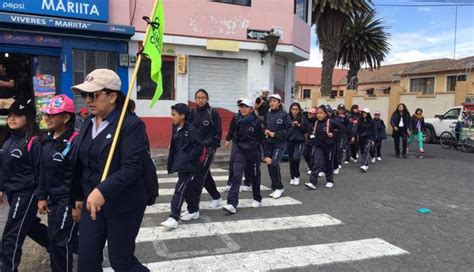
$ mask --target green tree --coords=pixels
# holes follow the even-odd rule
[[[388,42],[390,35],[386,30],[386,27],[382,25],[382,20],[376,18],[376,13],[365,14],[367,15],[356,14],[351,17],[350,23],[347,26],[342,40],[342,44],[339,55],[338,64],[349,67],[347,78],[348,86],[351,89],[356,89],[358,80],[357,75],[362,66],[365,65],[371,70],[380,67],[381,63],[388,54],[390,50],[390,46]]]
[[[373,12],[372,4],[372,0],[313,0],[312,19],[312,23],[316,25],[316,31],[319,47],[322,52],[323,57],[322,66],[322,72],[321,91],[322,95],[329,96],[332,90],[332,74],[337,61],[346,28],[350,21],[351,17],[356,14],[365,14]]]

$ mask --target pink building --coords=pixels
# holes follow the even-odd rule
[[[293,99],[295,80],[295,63],[309,59],[310,41],[311,0],[267,0],[263,1],[239,0],[222,0],[218,1],[200,0],[164,0],[165,16],[165,31],[163,57],[164,94],[162,98],[152,110],[149,106],[155,87],[149,78],[149,62],[142,65],[133,97],[137,103],[137,114],[145,120],[153,147],[165,146],[169,144],[171,122],[170,117],[170,106],[179,102],[193,102],[195,91],[200,88],[206,89],[210,95],[210,104],[221,113],[225,134],[233,113],[237,111],[236,102],[241,97],[256,98],[264,87],[283,96],[287,106]],[[142,18],[149,15],[153,4],[153,0],[138,0],[115,3],[111,8],[111,19],[124,20],[123,14],[130,14],[130,22],[137,29],[129,44],[129,55],[136,55],[144,38],[146,25]],[[263,38],[272,30],[280,37],[274,54],[261,52],[269,50]]]

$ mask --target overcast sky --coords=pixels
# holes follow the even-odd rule
[[[444,2],[456,2],[461,3],[457,10],[457,28],[456,51],[456,59],[474,55],[474,0],[467,0],[449,1],[439,0],[435,2],[417,1],[418,2],[403,0],[399,1],[393,0],[375,0],[375,5],[377,11],[387,27],[390,34],[391,51],[383,64],[388,64],[408,62],[440,58],[454,58],[455,11],[456,7],[452,6],[440,6],[453,4]],[[316,35],[313,27],[311,42],[311,60],[299,63],[297,65],[306,66],[321,67],[322,56],[316,43]],[[385,6],[394,4],[398,6]]]

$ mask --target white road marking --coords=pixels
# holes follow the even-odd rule
[[[211,168],[210,170],[212,174],[215,173],[228,173],[228,170],[219,168]],[[157,173],[157,175],[167,175],[168,173],[168,171],[166,170],[159,170],[155,173]]]
[[[328,226],[343,224],[343,222],[326,214],[318,214],[314,215],[259,219],[252,219],[233,221],[187,224],[180,224],[179,228],[171,231],[163,227],[147,227],[141,228],[135,242],[146,242],[150,241],[202,237],[226,234],[233,234],[254,232],[284,230],[290,229],[309,228]]]
[[[175,190],[174,188],[170,189],[159,189],[159,194],[160,196],[173,195]],[[217,187],[217,190],[221,193],[225,192],[224,191],[224,187],[223,186],[221,187]],[[261,186],[261,190],[264,191],[269,191],[270,189],[270,188],[263,186]],[[207,192],[204,188],[203,190],[203,194],[207,194]]]
[[[177,177],[172,177],[168,178],[159,178],[159,182],[160,184],[169,183],[177,183],[178,179]],[[214,181],[226,181],[228,180],[228,176],[213,176]]]
[[[334,263],[359,261],[370,259],[409,254],[410,253],[381,239],[377,238],[371,239],[350,241],[327,244],[319,244],[315,245],[280,248],[269,250],[265,250],[217,255],[191,258],[145,264],[152,272],[157,271],[225,271],[229,270],[236,271],[260,271],[284,269],[290,269],[300,267],[326,265]],[[113,271],[109,268],[104,271]]]
[[[263,198],[261,204],[262,202],[262,207],[282,206],[291,205],[299,205],[303,203],[290,197],[282,197],[278,199],[268,198]],[[170,213],[170,203],[160,203],[152,206],[148,206],[145,212],[147,214],[166,213]],[[253,199],[239,199],[238,208],[250,208],[252,203]],[[209,208],[210,201],[202,201],[200,204],[200,210],[219,210],[223,207],[219,207],[215,209]],[[186,203],[184,203],[182,209],[185,210],[186,208]]]

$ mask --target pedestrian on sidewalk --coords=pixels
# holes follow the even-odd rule
[[[73,265],[73,251],[78,252],[73,247],[74,240],[77,239],[78,225],[74,222],[72,210],[76,208],[71,205],[70,199],[73,167],[70,158],[72,147],[78,134],[75,130],[75,108],[74,103],[70,98],[65,95],[59,95],[53,97],[47,105],[41,109],[44,118],[49,132],[45,138],[43,146],[39,184],[36,194],[38,199],[38,209],[39,213],[48,216],[48,239],[51,271],[55,272],[66,271],[72,271]],[[75,211],[75,215],[79,215],[80,211]]]
[[[411,117],[410,128],[410,132],[411,132],[410,136],[407,141],[408,146],[409,145],[417,138],[419,150],[420,155],[424,155],[424,145],[423,138],[425,128],[425,124],[423,115],[423,111],[421,108],[417,108],[414,115]]]
[[[125,97],[121,90],[121,81],[119,76],[113,71],[106,69],[96,69],[87,76],[84,83],[75,86],[71,89],[82,96],[90,109],[91,114],[85,121],[78,137],[72,154],[73,170],[71,190],[72,199],[75,203],[76,208],[81,210],[80,224],[78,272],[102,271],[103,253],[104,247],[107,241],[110,265],[114,271],[149,271],[135,256],[135,242],[144,214],[147,202],[147,194],[143,172],[143,163],[148,153],[147,139],[144,123],[127,109],[119,138],[110,167],[108,175],[105,180],[101,182],[101,178],[118,124],[119,118],[125,103]]]
[[[396,157],[400,157],[400,137],[402,140],[402,152],[403,158],[407,159],[407,152],[408,130],[411,123],[411,119],[410,114],[405,104],[400,103],[392,114],[390,123],[393,129],[392,136],[394,139],[395,153]]]
[[[313,150],[314,142],[313,144],[314,139],[310,138],[309,136],[311,133],[317,118],[316,119],[317,108],[312,108],[308,111],[307,116],[307,121],[306,130],[305,132],[306,136],[303,154],[303,156],[306,162],[308,167],[308,172],[306,173],[310,176],[313,163]]]
[[[374,119],[376,131],[375,140],[375,149],[376,153],[377,161],[382,161],[381,148],[382,150],[382,141],[387,139],[386,128],[384,121],[380,118],[381,116],[380,112],[375,112],[374,115]]]
[[[284,186],[281,179],[281,172],[280,165],[285,149],[286,151],[287,143],[292,127],[290,117],[282,107],[280,95],[276,94],[270,95],[270,110],[264,123],[265,130],[266,142],[264,149],[264,155],[271,181],[271,187],[273,192],[269,195],[275,199],[280,198],[284,191]]]
[[[160,224],[171,230],[177,228],[180,217],[182,205],[190,183],[200,167],[200,158],[203,153],[203,146],[198,139],[196,133],[195,129],[188,121],[190,113],[188,106],[183,103],[179,103],[171,107],[172,112],[171,114],[173,123],[171,144],[170,144],[167,168],[169,174],[178,173],[178,181],[175,187],[174,194],[171,201],[171,213],[168,219]]]
[[[333,173],[333,165],[335,142],[334,128],[339,128],[339,124],[329,118],[329,114],[325,106],[321,105],[317,110],[317,121],[316,121],[309,137],[315,141],[311,141],[314,145],[313,147],[314,153],[313,166],[310,177],[310,181],[304,185],[310,189],[315,190],[318,180],[319,173],[324,170],[327,183],[326,184],[326,188],[331,188],[334,186]]]
[[[292,128],[288,141],[288,150],[290,169],[290,173],[291,179],[289,184],[297,186],[300,184],[300,163],[304,147],[305,140],[306,136],[307,126],[307,121],[303,114],[300,104],[295,102],[290,107],[290,114],[289,112]]]
[[[227,204],[222,208],[233,215],[237,212],[239,189],[242,179],[243,173],[247,173],[247,180],[249,180],[252,186],[253,198],[252,207],[257,208],[261,206],[262,197],[260,193],[261,178],[260,167],[260,156],[261,158],[259,147],[260,146],[264,136],[263,125],[259,118],[253,113],[253,101],[249,99],[244,99],[239,106],[242,117],[235,125],[235,136],[233,145],[236,151],[233,168],[233,176],[231,181],[232,185],[228,195]]]
[[[220,146],[222,134],[222,129],[221,118],[218,112],[208,104],[209,96],[207,91],[203,89],[199,89],[195,94],[196,108],[190,112],[190,122],[196,130],[199,141],[204,145],[206,156],[202,163],[201,167],[195,175],[187,191],[186,196],[187,210],[181,216],[181,221],[188,221],[200,219],[199,206],[203,188],[205,188],[212,198],[209,208],[214,209],[223,204],[223,200],[219,191],[217,190],[215,182],[210,171],[210,168],[217,150]]]
[[[342,167],[342,160],[345,153],[346,146],[348,139],[348,128],[350,128],[350,121],[346,114],[345,104],[339,104],[335,113],[334,120],[339,123],[341,129],[336,131],[335,137],[336,141],[334,159],[334,173],[335,175],[339,174],[340,170]]]
[[[27,101],[16,101],[10,106],[7,121],[8,126],[0,154],[1,161],[0,184],[0,205],[4,204],[3,194],[6,193],[6,199],[9,205],[8,217],[3,231],[2,242],[2,271],[17,271],[21,262],[22,252],[22,246],[27,235],[40,245],[46,248],[48,247],[48,240],[47,227],[40,223],[40,218],[37,217],[37,199],[35,192],[39,180],[42,149],[38,126],[35,120],[36,114],[36,109],[32,100]]]
[[[375,123],[370,114],[370,109],[365,107],[362,111],[360,120],[358,126],[359,145],[361,150],[361,165],[360,170],[367,173],[369,166],[369,161],[375,163],[376,158],[374,153],[376,130]]]

